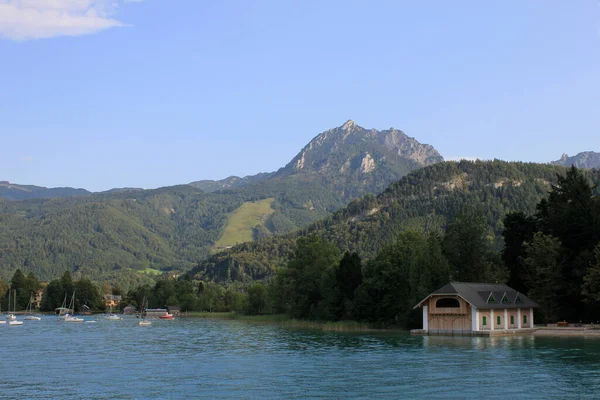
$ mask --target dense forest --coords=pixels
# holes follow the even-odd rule
[[[5,183],[0,192],[0,277],[7,279],[18,267],[26,273],[33,272],[41,279],[48,280],[70,269],[75,279],[86,277],[95,280],[121,284],[124,288],[153,283],[156,277],[166,273],[176,274],[188,270],[215,251],[215,245],[223,235],[230,215],[246,203],[269,199],[271,210],[249,227],[255,239],[288,233],[306,226],[327,216],[344,206],[355,197],[378,192],[411,171],[443,159],[433,147],[421,144],[396,129],[381,131],[363,129],[350,121],[343,126],[326,131],[316,137],[287,165],[276,172],[243,178],[201,182],[152,190],[120,189],[99,193],[40,188]],[[237,243],[221,242],[219,246],[226,248]],[[1,196],[13,199],[31,198],[19,201],[8,201]],[[64,198],[71,192],[82,196]],[[203,192],[199,187],[207,188],[213,192]],[[61,196],[52,198],[36,198],[39,196]]]
[[[371,257],[362,260],[357,252],[342,252],[337,244],[329,240],[317,231],[298,238],[287,262],[277,269],[272,277],[260,283],[200,283],[195,290],[190,274],[178,282],[170,283],[173,296],[167,301],[164,293],[160,300],[184,305],[190,309],[220,311],[241,311],[251,313],[284,313],[299,318],[334,321],[348,319],[362,321],[381,327],[389,326],[416,327],[420,322],[420,313],[412,307],[432,291],[451,281],[478,282],[506,282],[540,304],[537,320],[541,322],[570,321],[594,321],[600,306],[600,198],[597,187],[589,179],[596,174],[572,168],[556,174],[549,192],[534,205],[529,214],[519,211],[506,213],[502,218],[499,240],[507,245],[499,247],[493,235],[494,229],[482,208],[465,205],[446,223],[444,231],[408,229],[398,234]],[[188,285],[193,296],[178,295],[178,285]],[[153,289],[147,287],[144,293],[156,293],[158,285]]]
[[[206,194],[190,186],[179,186],[147,191],[121,192],[94,196],[29,200],[16,202],[0,200],[0,275],[6,279],[17,268],[34,273],[43,280],[58,276],[66,269],[73,271],[74,278],[84,277],[132,286],[153,281],[153,275],[188,269],[210,254],[211,247],[221,235],[227,223],[227,215],[246,202],[274,196],[273,211],[264,225],[271,229],[267,234],[287,232],[323,217],[342,205],[341,201],[316,180],[304,181],[291,177],[283,182],[266,182],[249,188]]]
[[[540,198],[526,211],[515,211],[506,207],[498,214],[500,221],[490,218],[489,208],[462,199],[483,196],[481,191],[453,199],[445,192],[436,192],[439,183],[425,186],[439,197],[444,193],[450,197],[444,204],[458,206],[452,213],[443,214],[443,221],[429,227],[409,225],[366,256],[344,246],[322,232],[336,226],[335,221],[365,222],[356,215],[368,215],[374,204],[393,209],[408,189],[400,181],[377,198],[369,196],[328,218],[301,236],[285,235],[279,243],[287,243],[289,255],[262,281],[226,279],[217,282],[188,273],[179,278],[164,277],[155,282],[141,284],[122,293],[121,287],[104,285],[102,289],[85,277],[73,282],[69,271],[45,286],[42,310],[50,310],[60,305],[66,295],[75,291],[78,305],[86,304],[96,309],[102,309],[101,293],[124,294],[121,306],[141,304],[143,298],[148,298],[152,308],[178,304],[184,311],[233,311],[253,314],[284,313],[298,318],[329,321],[358,320],[380,327],[394,325],[404,327],[417,327],[421,316],[411,308],[429,293],[450,281],[483,282],[505,282],[539,303],[538,321],[593,321],[600,308],[600,198],[597,185],[599,171],[547,168],[535,169],[535,165],[492,162],[445,165],[465,178],[482,175],[482,168],[498,171],[487,175],[496,184],[478,183],[484,194],[490,187],[498,191],[503,185],[497,185],[499,176],[506,187],[507,171],[514,166],[519,174],[526,170],[536,181],[553,182],[547,192],[537,192],[528,199]],[[30,294],[41,286],[33,273],[26,276],[18,269],[11,280],[12,288],[17,290],[18,308],[26,307]],[[0,281],[0,297],[5,307],[8,283]],[[512,177],[518,189],[528,183],[516,172]],[[524,193],[511,192],[504,198],[523,199]],[[456,175],[447,171],[438,177],[446,179]]]
[[[467,206],[481,211],[487,227],[486,238],[498,252],[503,246],[502,233],[504,226],[504,218],[509,212],[519,211],[529,215],[533,214],[537,203],[546,196],[552,185],[557,183],[557,175],[564,175],[567,169],[563,167],[530,163],[495,161],[467,161],[438,163],[413,172],[391,185],[378,196],[368,195],[353,201],[346,207],[325,218],[295,232],[249,243],[244,243],[209,257],[189,272],[196,278],[219,281],[248,281],[265,279],[273,275],[276,269],[286,265],[295,249],[297,238],[311,234],[315,234],[333,243],[342,251],[356,252],[364,259],[371,259],[403,232],[411,230],[424,234],[433,233],[442,233],[459,212]],[[596,184],[600,182],[600,174],[597,170],[581,172]]]

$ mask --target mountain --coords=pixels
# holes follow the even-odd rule
[[[564,153],[559,160],[550,163],[554,165],[573,166],[578,168],[591,169],[600,169],[600,153],[595,152],[591,151],[587,151],[576,154],[578,155],[571,157]]]
[[[413,170],[435,163],[443,161],[443,157],[430,145],[420,143],[399,130],[392,128],[382,131],[362,128],[350,119],[341,126],[321,133],[312,140],[284,167],[273,173],[264,173],[242,178],[233,176],[219,181],[203,180],[189,184],[208,192],[242,187],[270,180],[281,180],[291,176],[313,177],[320,180],[345,202],[364,193],[378,193],[391,183]]]
[[[204,180],[192,182],[189,184],[192,186],[200,189],[205,192],[209,193],[222,190],[246,186],[266,180],[274,175],[274,173],[258,173],[260,174],[245,177],[231,176],[221,180]]]
[[[148,190],[128,188],[98,193],[84,192],[85,196],[32,198],[12,201],[0,198],[0,276],[7,278],[19,267],[26,273],[33,272],[41,279],[52,279],[68,268],[77,277],[85,276],[99,281],[106,280],[119,281],[122,288],[145,281],[152,275],[167,272],[178,273],[189,269],[216,251],[234,246],[239,243],[285,233],[304,227],[329,215],[349,202],[353,197],[378,192],[414,169],[443,159],[432,146],[422,144],[395,129],[381,131],[364,129],[349,121],[342,126],[317,135],[289,164],[277,171],[238,179],[230,178],[223,181],[202,181],[191,184]]]
[[[90,196],[92,193],[84,189],[79,189],[67,187],[49,188],[31,185],[22,185],[11,183],[7,181],[0,181],[0,197],[9,200],[21,200],[35,198],[65,197],[84,196]]]
[[[349,205],[299,231],[239,245],[211,256],[190,271],[190,275],[203,279],[226,280],[250,280],[267,278],[273,274],[275,269],[286,263],[295,247],[296,238],[315,233],[334,243],[343,251],[356,251],[362,257],[367,259],[376,255],[384,245],[391,243],[398,234],[407,230],[430,231],[441,231],[457,212],[466,206],[471,206],[482,210],[490,227],[489,238],[499,249],[502,245],[501,233],[504,215],[511,211],[521,211],[532,215],[537,203],[546,195],[552,184],[557,183],[557,174],[565,174],[566,167],[543,164],[495,161],[467,161],[439,163],[414,171],[397,182],[393,183],[379,196],[368,195],[352,201]],[[587,173],[593,183],[600,184],[600,171],[594,170]]]

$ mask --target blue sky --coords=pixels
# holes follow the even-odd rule
[[[445,158],[473,157],[544,162],[587,150],[600,151],[600,5],[596,0],[564,1],[373,1],[366,1],[76,0],[0,0],[0,180],[47,186],[70,186],[98,190],[127,186],[148,188],[271,171],[283,166],[316,134],[352,119],[361,127],[383,129],[394,127],[437,148]]]

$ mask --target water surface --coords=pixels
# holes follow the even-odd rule
[[[151,327],[139,327],[135,318],[86,324],[66,324],[45,316],[40,322],[27,321],[20,327],[0,326],[0,398],[39,399],[55,398],[80,399],[212,398],[216,399],[247,398],[265,399],[274,398],[542,398],[600,398],[600,339],[534,337],[529,335],[491,338],[411,336],[405,333],[337,333],[283,328],[276,325],[188,318],[171,321],[154,321]]]

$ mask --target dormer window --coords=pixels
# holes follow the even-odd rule
[[[494,297],[492,292],[491,291],[488,297],[487,302],[488,304],[492,304],[496,303],[496,301]]]
[[[506,291],[503,295],[502,300],[501,298],[501,303],[503,304],[507,304],[511,303],[506,293]]]
[[[517,295],[514,301],[516,304],[520,304],[524,302],[521,299],[519,294],[517,292]]]

